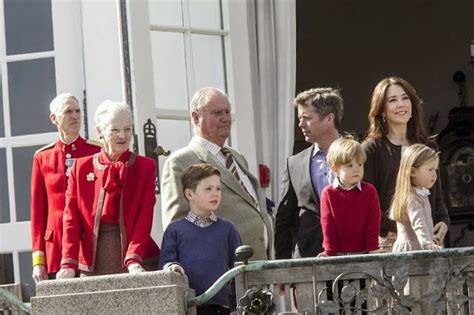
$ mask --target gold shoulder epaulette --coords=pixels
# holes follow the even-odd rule
[[[36,154],[45,150],[49,148],[52,148],[56,143],[57,142],[53,142],[51,143],[46,145],[35,151],[35,155]]]
[[[89,144],[101,147],[103,146],[102,143],[102,142],[95,140],[91,139],[87,139],[86,142],[88,144]]]

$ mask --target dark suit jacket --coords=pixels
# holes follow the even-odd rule
[[[287,259],[292,258],[292,253],[297,243],[299,252],[302,257],[313,257],[323,251],[322,246],[322,233],[320,221],[320,201],[313,187],[310,175],[310,164],[311,156],[314,145],[301,152],[288,158],[287,163],[282,182],[282,197],[276,214],[275,231],[275,257],[278,259]]]

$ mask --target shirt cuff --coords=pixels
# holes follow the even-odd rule
[[[65,268],[73,269],[75,272],[78,272],[78,268],[77,265],[69,263],[64,263],[66,264],[62,264],[61,267],[62,269]]]
[[[128,259],[127,261],[126,259],[125,265],[127,268],[130,264],[135,263],[141,264],[139,265],[142,266],[142,263],[139,261],[135,259]]]
[[[169,262],[167,263],[163,266],[162,270],[168,269],[171,265],[179,265],[181,267],[183,266],[178,262]]]

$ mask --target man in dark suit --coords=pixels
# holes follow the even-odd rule
[[[305,140],[313,145],[301,152],[288,158],[282,182],[282,196],[276,216],[275,229],[275,258],[280,259],[285,259],[301,257],[312,257],[323,251],[322,246],[322,234],[320,220],[320,195],[322,190],[328,183],[332,183],[334,176],[326,162],[326,152],[333,141],[339,137],[338,128],[343,115],[343,100],[338,90],[331,88],[316,88],[299,93],[292,104],[298,109],[299,126],[304,134]]]

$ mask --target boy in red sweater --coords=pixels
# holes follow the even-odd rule
[[[328,256],[358,254],[378,251],[378,238],[380,230],[380,212],[378,196],[375,188],[371,184],[362,182],[364,171],[363,165],[367,159],[362,146],[355,140],[348,138],[339,138],[331,144],[327,154],[327,163],[336,175],[334,182],[323,189],[321,196],[321,221],[323,236],[323,244],[324,252],[318,256]]]

